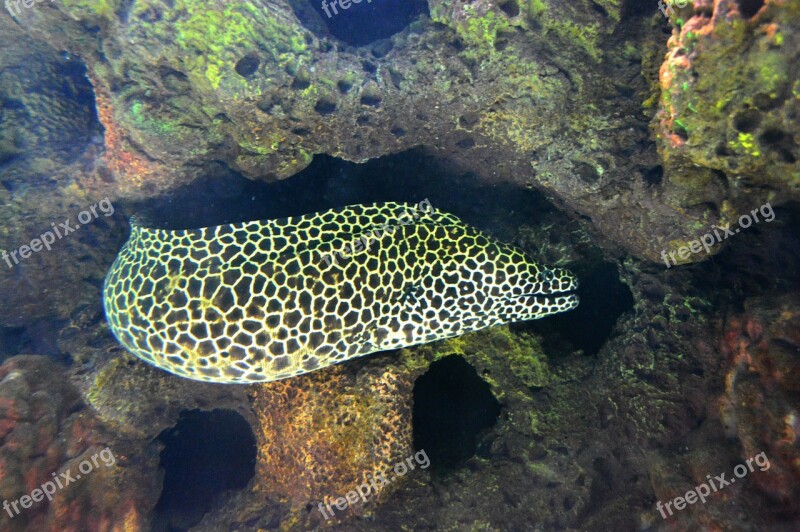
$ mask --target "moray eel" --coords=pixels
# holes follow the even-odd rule
[[[168,230],[145,227],[132,218],[132,233],[107,274],[104,285],[104,305],[110,329],[125,348],[138,357],[166,371],[195,380],[225,383],[250,383],[291,377],[371,353],[434,341],[505,323],[536,319],[577,307],[577,279],[567,270],[540,266],[519,250],[488,237],[452,215],[408,204],[383,203],[348,207],[278,220],[255,221],[187,230]]]

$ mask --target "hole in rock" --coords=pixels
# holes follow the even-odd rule
[[[323,115],[331,114],[335,112],[337,107],[336,102],[332,98],[328,97],[324,97],[317,101],[314,108],[317,113]]]
[[[241,76],[246,78],[251,76],[256,73],[260,64],[260,59],[257,54],[251,53],[241,58],[235,65],[235,71]]]
[[[796,158],[794,154],[796,147],[792,139],[792,136],[783,131],[778,129],[771,128],[766,130],[759,138],[760,142],[769,149],[777,153],[783,162],[790,163],[796,162]]]
[[[740,12],[743,17],[748,19],[753,17],[764,5],[763,0],[737,0]]]
[[[353,86],[353,85],[352,81],[348,80],[339,80],[337,83],[337,87],[342,94],[346,94],[350,91]]]
[[[353,46],[362,46],[391,36],[403,30],[421,14],[429,14],[428,4],[426,0],[377,0],[371,2],[367,0],[308,0],[308,2],[327,27],[330,34],[342,41]],[[308,23],[306,18],[298,17],[310,31],[315,31],[317,24]],[[301,11],[296,5],[293,9],[297,12]]]
[[[604,262],[591,266],[579,265],[567,267],[579,278],[579,289],[580,303],[577,308],[568,312],[554,315],[539,320],[512,325],[514,329],[529,329],[543,337],[543,348],[549,354],[569,353],[574,349],[583,350],[584,355],[596,355],[611,336],[614,327],[620,316],[633,309],[634,299],[628,287],[620,280],[616,264],[609,262]]]
[[[608,11],[602,6],[596,2],[592,1],[591,6],[594,11],[599,14],[605,18],[609,17]]]
[[[375,90],[366,89],[362,94],[360,100],[361,104],[368,106],[375,107],[381,106],[382,98],[380,93]]]
[[[27,354],[47,356],[56,362],[70,363],[70,357],[61,351],[58,341],[61,337],[59,331],[64,324],[63,320],[40,319],[28,323],[20,327],[0,327],[0,363],[6,359],[16,355]]]
[[[660,185],[663,181],[664,171],[662,165],[656,165],[645,172],[643,177],[646,183],[650,186],[656,186]]]
[[[509,17],[515,17],[519,15],[520,11],[519,5],[516,0],[507,0],[499,4],[500,9]]]
[[[154,511],[154,532],[187,530],[198,523],[211,507],[215,499],[225,491],[244,488],[254,475],[256,456],[256,441],[249,424],[240,414],[229,410],[192,410],[182,412],[176,425],[163,431],[157,439],[164,444],[160,464],[165,473],[162,492]]]
[[[477,144],[476,143],[473,138],[469,137],[467,137],[459,141],[455,144],[460,148],[465,149],[469,149],[475,146]]]
[[[760,113],[752,109],[748,109],[737,114],[734,118],[734,126],[738,131],[746,133],[754,131],[758,126],[761,118]]]
[[[293,90],[304,90],[310,87],[311,83],[310,78],[308,72],[299,72],[293,80],[290,86]]]
[[[418,378],[414,386],[413,431],[413,441],[415,449],[425,450],[433,466],[438,469],[455,467],[476,454],[478,436],[484,430],[493,426],[496,422],[500,413],[500,405],[491,392],[488,384],[480,378],[474,368],[459,355],[451,355],[432,363],[427,372]]]

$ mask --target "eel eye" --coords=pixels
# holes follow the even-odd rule
[[[554,273],[553,272],[549,270],[545,270],[539,274],[539,277],[540,281],[545,282],[552,281],[555,277]]]

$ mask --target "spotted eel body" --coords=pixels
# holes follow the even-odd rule
[[[256,221],[188,230],[167,230],[142,227],[134,221],[130,236],[104,280],[104,307],[112,332],[130,352],[160,368],[183,377],[209,382],[246,383],[284,379],[374,352],[429,342],[500,324],[535,319],[574,308],[578,303],[576,278],[566,270],[541,267],[516,248],[498,242],[460,221],[456,216],[436,211],[422,212],[410,204],[386,203],[348,207],[278,220]],[[351,253],[334,255],[344,248]]]

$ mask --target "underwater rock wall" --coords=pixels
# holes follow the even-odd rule
[[[63,380],[61,370],[52,361],[40,356],[17,356],[0,366],[0,494],[4,501],[3,529],[11,531],[32,530],[102,530],[145,529],[150,521],[149,508],[154,504],[158,489],[157,463],[147,451],[147,442],[122,442],[108,432],[81,400],[79,393],[71,384]]]
[[[797,241],[788,237],[797,195],[797,1],[699,1],[665,19],[654,5],[613,0],[429,1],[430,12],[393,37],[356,48],[330,37],[318,15],[291,2],[101,1],[65,0],[23,11],[15,22],[1,16],[0,130],[0,249],[15,250],[56,223],[107,197],[116,207],[113,216],[100,216],[53,248],[9,269],[0,261],[0,325],[9,330],[25,327],[26,342],[66,363],[62,366],[31,359],[1,344],[0,395],[7,394],[2,426],[3,494],[9,498],[84,455],[59,448],[60,437],[84,453],[76,438],[116,450],[121,468],[87,478],[79,491],[12,523],[21,529],[58,530],[67,514],[74,526],[148,528],[161,488],[157,437],[187,410],[227,409],[243,416],[258,443],[256,474],[245,489],[221,495],[196,528],[215,531],[223,527],[300,529],[316,526],[358,530],[396,530],[414,508],[416,522],[432,527],[577,528],[747,527],[758,517],[769,524],[794,515],[797,504],[796,298],[778,295],[795,290],[796,265],[788,257]],[[593,265],[604,257],[621,257],[619,276],[632,291],[635,307],[621,318],[594,358],[562,345],[545,349],[542,337],[522,327],[501,328],[420,348],[370,357],[289,381],[248,388],[196,384],[157,370],[126,354],[108,334],[98,288],[125,235],[127,216],[218,167],[262,182],[290,178],[322,153],[358,163],[414,147],[489,188],[502,184],[539,190],[563,210],[538,229],[515,233],[519,243],[553,259]],[[413,388],[434,362],[461,356],[488,387],[502,410],[496,422],[473,435],[475,447],[455,470],[421,471],[326,522],[315,505],[353,490],[368,474],[406,459],[414,448]],[[722,505],[697,506],[663,523],[654,504],[681,495],[705,478],[763,450],[775,469],[725,491]],[[767,202],[784,207],[768,230],[758,226],[709,252],[715,260],[665,271],[661,256]],[[20,399],[30,395],[56,406],[23,418]],[[707,258],[695,253],[683,263]]]
[[[179,2],[170,10],[156,2],[86,4],[66,1],[53,9],[27,10],[20,16],[22,29],[56,47],[68,50],[85,62],[97,101],[98,118],[105,130],[105,162],[95,170],[114,182],[114,197],[143,199],[192,181],[201,166],[217,160],[253,179],[283,179],[305,168],[316,153],[327,153],[350,161],[362,161],[421,145],[460,168],[470,168],[491,181],[509,181],[541,190],[585,220],[597,239],[655,261],[663,248],[676,248],[766,202],[770,195],[755,187],[765,178],[779,203],[796,197],[797,164],[794,134],[784,121],[793,116],[792,84],[770,87],[770,77],[791,80],[793,59],[792,3],[768,2],[763,10],[743,15],[736,2],[703,3],[672,17],[678,25],[661,72],[661,101],[653,123],[665,162],[663,168],[653,156],[641,104],[651,105],[655,97],[643,71],[662,53],[654,40],[669,23],[652,15],[650,24],[631,24],[644,10],[615,2],[510,1],[501,3],[430,1],[431,19],[421,18],[393,37],[357,49],[328,36],[317,14],[303,11],[304,27],[289,3],[261,1],[244,4]],[[743,85],[730,88],[714,80],[725,78],[731,61],[742,62],[741,76],[726,76]],[[704,87],[740,96],[715,98]],[[729,131],[709,129],[701,124],[728,124]],[[762,124],[756,127],[753,116],[767,112]],[[743,58],[735,49],[755,50]],[[700,152],[713,145],[717,155]]]
[[[96,302],[95,288],[102,280],[109,260],[113,260],[113,248],[125,232],[119,217],[113,218],[101,212],[79,231],[65,231],[61,226],[66,220],[71,229],[81,224],[76,220],[79,213],[115,193],[97,164],[103,150],[102,130],[97,120],[91,86],[85,76],[85,66],[80,60],[27,36],[23,29],[4,14],[0,21],[0,129],[0,231],[0,327],[17,327],[37,321],[65,320],[76,307]],[[54,235],[46,250],[41,243],[31,251],[32,240],[49,231]],[[54,229],[60,229],[59,238],[55,237]]]
[[[661,98],[658,111],[653,121],[660,154],[664,161],[664,185],[682,193],[663,200],[685,210],[706,232],[713,226],[737,226],[739,218],[769,201],[777,205],[800,199],[800,134],[796,125],[800,114],[800,50],[797,37],[800,30],[800,5],[796,2],[773,1],[703,0],[671,13],[675,28],[668,44],[668,54],[660,69]],[[669,249],[674,250],[688,243],[677,234],[669,239]],[[685,262],[698,260],[697,255],[681,260]]]
[[[429,1],[431,19],[420,18],[395,36],[356,49],[328,36],[316,13],[303,10],[304,27],[289,3],[277,1],[238,3],[181,1],[168,11],[161,2],[60,3],[55,9],[29,10],[20,16],[26,31],[80,56],[89,70],[106,139],[105,171],[113,175],[117,196],[143,199],[195,179],[198,167],[213,161],[222,161],[253,179],[283,179],[303,169],[320,152],[359,162],[421,145],[456,167],[474,169],[489,181],[505,181],[541,190],[584,219],[607,245],[656,261],[666,243],[698,237],[700,219],[715,222],[699,205],[707,201],[686,191],[702,185],[662,176],[639,105],[653,95],[641,72],[641,61],[657,61],[659,44],[646,44],[641,51],[636,43],[659,34],[667,20],[655,20],[648,29],[627,20],[643,16],[641,7],[610,1],[461,2]]]

